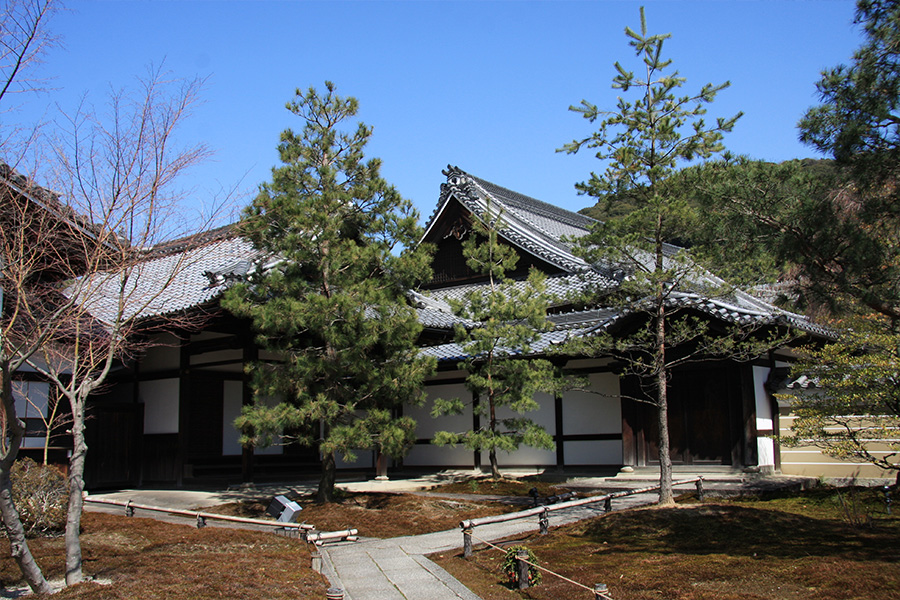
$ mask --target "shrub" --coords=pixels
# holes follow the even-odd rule
[[[505,557],[501,567],[511,584],[515,584],[518,580],[518,570],[516,556],[519,551],[526,551],[529,563],[528,570],[529,586],[533,587],[539,585],[542,580],[542,572],[534,566],[538,562],[536,557],[532,551],[526,547],[521,545],[515,545],[506,549]]]
[[[67,502],[67,492],[66,479],[56,467],[39,464],[28,458],[21,458],[14,463],[11,473],[12,489],[12,499],[18,511],[27,537],[33,537],[57,534],[65,529]]]

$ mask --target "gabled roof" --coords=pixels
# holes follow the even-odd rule
[[[456,167],[448,167],[439,202],[427,225],[423,241],[434,242],[441,218],[450,212],[451,203],[457,202],[476,218],[484,218],[490,209],[492,215],[501,214],[501,237],[513,245],[561,269],[562,273],[550,274],[547,279],[548,294],[559,299],[550,306],[565,307],[567,297],[578,291],[614,291],[620,282],[613,275],[616,268],[592,266],[574,253],[575,239],[585,235],[596,221],[588,217],[559,208],[471,175]],[[696,291],[703,288],[713,289],[724,286],[724,281],[704,269],[691,265],[680,285],[667,293],[667,303],[671,309],[689,308],[724,322],[743,325],[788,326],[819,336],[829,336],[828,330],[813,323],[803,316],[786,311],[740,290],[730,289],[724,297],[709,297]],[[574,337],[590,335],[613,327],[632,314],[620,306],[600,306],[589,309],[548,315],[554,328],[542,336],[541,341],[532,347],[532,353],[540,354],[548,347]],[[441,322],[435,313],[448,312],[448,322],[454,322],[449,309],[449,300],[462,301],[468,293],[480,288],[487,290],[488,283],[476,282],[428,290],[427,295],[435,301],[428,319],[433,323]],[[444,361],[464,359],[464,351],[458,344],[448,343],[423,349],[425,353]],[[667,261],[680,261],[681,249],[667,244],[664,250]]]
[[[448,179],[441,187],[441,193],[437,208],[426,225],[423,241],[433,242],[435,227],[452,202],[458,202],[477,218],[484,218],[490,210],[493,215],[499,214],[503,224],[500,235],[511,244],[571,274],[591,268],[585,261],[574,254],[572,242],[565,239],[586,235],[594,219],[562,209],[470,175],[457,167],[449,166],[443,173]]]

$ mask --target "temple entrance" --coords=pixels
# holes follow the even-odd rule
[[[722,368],[679,369],[671,378],[668,389],[668,419],[670,439],[670,455],[673,465],[739,465],[741,461],[743,408],[742,404],[739,367],[732,365],[722,365]],[[631,426],[635,447],[632,454],[635,465],[643,466],[659,464],[658,426],[655,406],[644,403],[631,402],[631,410],[626,412],[626,427]]]

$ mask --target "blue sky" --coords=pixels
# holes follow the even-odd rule
[[[70,111],[83,94],[99,104],[108,90],[129,85],[151,65],[163,63],[176,77],[207,77],[203,102],[182,132],[183,140],[208,144],[217,154],[183,182],[198,201],[240,181],[247,194],[234,203],[244,205],[278,160],[276,149],[279,134],[285,127],[301,128],[300,121],[283,107],[297,88],[320,87],[326,79],[336,82],[339,93],[360,99],[360,118],[375,129],[367,154],[383,159],[383,175],[428,218],[435,205],[446,164],[452,164],[482,178],[575,211],[594,202],[575,193],[574,184],[603,167],[590,154],[560,155],[554,149],[591,132],[591,125],[566,109],[584,98],[602,107],[614,108],[617,94],[610,86],[615,61],[635,67],[623,28],[639,28],[639,5],[646,6],[649,33],[673,33],[664,51],[687,82],[683,90],[691,93],[706,83],[732,82],[710,108],[709,118],[746,113],[724,142],[732,152],[775,161],[816,155],[797,141],[796,122],[816,100],[815,85],[821,70],[849,60],[862,38],[852,23],[855,4],[849,0],[562,1],[496,2],[458,1],[335,2],[78,0],[49,25],[64,45],[45,56],[44,73],[55,77],[51,94],[28,100],[36,111],[52,103]]]

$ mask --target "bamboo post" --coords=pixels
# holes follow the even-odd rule
[[[699,501],[703,501],[704,498],[703,481],[702,477],[700,477],[695,484],[697,491],[697,496]]]
[[[132,501],[129,499],[126,505],[126,516],[129,517],[133,517],[135,513],[135,509],[132,505]]]
[[[527,589],[529,586],[529,564],[526,562],[528,558],[528,554],[527,550],[518,550],[516,554],[516,560],[518,579],[518,589]]]
[[[322,573],[322,557],[321,553],[317,550],[313,550],[311,553],[311,568],[317,573]]]
[[[611,497],[607,497],[604,502],[604,513],[608,513],[612,511],[612,501]]]
[[[608,586],[602,583],[598,583],[594,585],[594,594],[595,600],[604,600],[608,598]]]
[[[344,600],[344,591],[340,588],[328,588],[326,591],[326,600]]]
[[[541,514],[539,518],[540,534],[543,535],[547,535],[549,532],[549,510],[545,508],[545,509]]]
[[[207,525],[206,520],[206,519],[203,515],[198,513],[197,516],[197,523],[196,525],[198,529],[201,528],[205,527]]]
[[[464,557],[467,558],[472,555],[472,535],[473,531],[472,528],[464,528],[463,531],[463,541]]]

